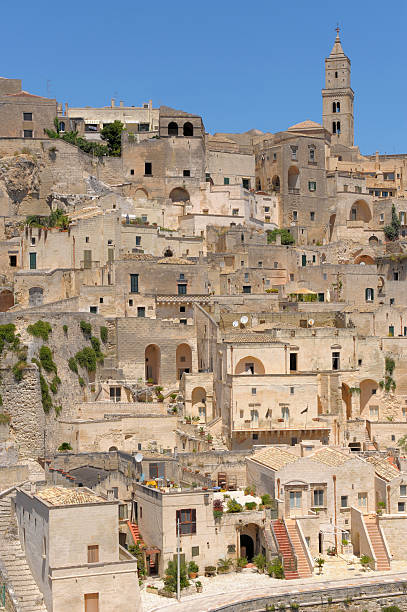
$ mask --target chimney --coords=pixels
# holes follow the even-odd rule
[[[67,117],[68,113],[68,103],[65,103],[65,114]]]
[[[120,107],[123,107],[124,105],[123,101],[120,101]]]
[[[115,106],[115,100],[113,97],[111,100],[111,108],[114,108]]]

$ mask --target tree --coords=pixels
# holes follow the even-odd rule
[[[169,561],[165,574],[164,587],[166,591],[176,592],[177,588],[177,561],[176,560],[172,561]],[[190,583],[187,576],[187,569],[185,563],[180,565],[180,588],[183,589],[188,587]]]
[[[279,235],[281,236],[281,245],[287,245],[294,244],[295,241],[289,230],[283,228],[281,229],[277,229],[267,231],[267,242],[268,244],[276,242],[276,236]]]
[[[107,142],[107,144],[109,155],[119,157],[121,154],[121,136],[124,126],[122,122],[116,119],[113,123],[105,125],[103,129],[100,132],[101,138]]]
[[[395,241],[399,238],[400,228],[400,221],[396,211],[394,203],[392,206],[392,210],[391,223],[383,228],[383,230],[387,240],[391,241]]]

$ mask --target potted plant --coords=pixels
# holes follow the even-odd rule
[[[195,583],[196,591],[199,593],[201,593],[203,589],[203,587],[201,581],[196,581]]]
[[[265,508],[268,508],[272,506],[272,499],[270,495],[269,494],[265,494],[261,496],[262,504]]]
[[[236,561],[236,566],[235,564],[236,570],[237,572],[241,572],[243,568],[247,566],[248,562],[248,559],[245,557],[239,557]]]
[[[266,557],[262,554],[260,553],[253,558],[253,562],[257,568],[258,572],[263,574],[267,564]]]
[[[151,378],[150,377],[147,381],[147,386],[152,386],[154,384],[154,380]]]
[[[257,506],[256,502],[245,502],[245,508],[248,510],[254,510],[258,507]]]
[[[205,438],[207,442],[211,443],[213,441],[213,437],[209,432],[206,436],[206,438]]]
[[[190,561],[188,565],[188,575],[190,579],[195,579],[197,576],[199,571],[199,567],[194,561]]]
[[[255,485],[249,485],[244,489],[244,493],[246,496],[250,495],[255,497],[256,491]]]
[[[221,499],[215,499],[213,503],[213,513],[215,520],[220,519],[223,515],[223,503]]]
[[[205,569],[205,576],[208,577],[212,577],[216,575],[216,567],[214,566],[206,566]]]
[[[327,552],[328,555],[331,556],[335,556],[337,554],[337,550],[336,547],[328,547]]]
[[[315,559],[315,562],[319,570],[319,574],[322,574],[322,569],[325,562],[325,560],[321,557],[319,557]]]
[[[200,436],[204,436],[204,428],[201,426],[198,431],[199,431]]]
[[[380,516],[386,508],[386,503],[382,501],[379,501],[377,507],[377,515],[379,515]]]
[[[360,562],[364,571],[366,571],[368,567],[372,560],[368,555],[362,555],[360,558]]]
[[[151,584],[148,584],[146,587],[146,592],[156,594],[158,594],[158,587]]]
[[[218,567],[218,573],[228,573],[232,567],[233,561],[231,558],[223,557],[225,558],[220,558],[217,563]]]

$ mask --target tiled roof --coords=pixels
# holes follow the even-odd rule
[[[379,457],[375,456],[370,456],[365,459],[374,466],[375,471],[378,476],[387,481],[390,481],[400,475],[399,470],[386,458]]]
[[[272,335],[268,334],[245,332],[241,333],[233,333],[229,334],[223,338],[223,342],[236,343],[263,343],[276,342],[276,339]]]
[[[141,261],[153,261],[157,258],[149,254],[141,253],[127,253],[122,256],[123,261],[124,260]]]
[[[168,264],[187,265],[194,265],[194,262],[188,260],[183,258],[175,257],[163,257],[165,258],[161,259],[156,263],[161,264]]]
[[[291,463],[295,462],[300,458],[287,451],[277,447],[268,447],[256,453],[250,458],[255,461],[263,465],[272,469],[277,470],[282,468]]]
[[[335,467],[339,467],[350,459],[350,455],[341,452],[332,448],[326,447],[318,450],[310,457],[314,461],[325,464],[329,466]]]
[[[36,494],[39,498],[52,505],[58,506],[63,505],[72,505],[104,502],[105,500],[91,491],[83,488],[68,488],[56,486],[52,486],[39,490]]]
[[[296,131],[302,129],[322,129],[322,125],[316,122],[309,120],[305,120],[307,121],[301,122],[299,123],[289,127],[287,131],[291,131],[289,130]]]

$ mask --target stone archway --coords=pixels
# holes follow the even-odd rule
[[[288,188],[289,192],[299,189],[300,185],[300,178],[299,169],[295,166],[291,166],[288,170],[288,176],[287,174],[288,182]]]
[[[252,537],[247,534],[240,534],[240,549],[241,557],[246,557],[249,563],[253,560],[254,554],[255,545]]]
[[[358,200],[353,203],[350,209],[349,218],[350,221],[361,221],[365,223],[369,223],[372,218],[372,214],[369,206],[367,202],[363,200]]]
[[[145,352],[145,380],[147,381],[151,380],[155,384],[159,383],[160,379],[160,362],[161,360],[160,349],[156,344],[151,344],[146,347]]]
[[[375,263],[373,258],[371,256],[367,255],[364,254],[357,257],[354,262],[355,264],[359,264],[372,265]]]
[[[169,196],[173,203],[174,202],[186,202],[190,200],[190,196],[187,190],[178,186],[171,191]]]
[[[265,375],[265,369],[263,363],[257,358],[251,356],[247,356],[239,360],[235,368],[235,374],[261,374]]]
[[[192,373],[192,350],[190,346],[186,343],[182,343],[177,347],[176,352],[176,366],[177,378],[179,381],[182,377],[183,373]]]
[[[239,537],[240,557],[247,557],[248,561],[252,561],[253,557],[261,552],[260,539],[260,527],[255,523],[249,523],[245,525],[239,526]]]

